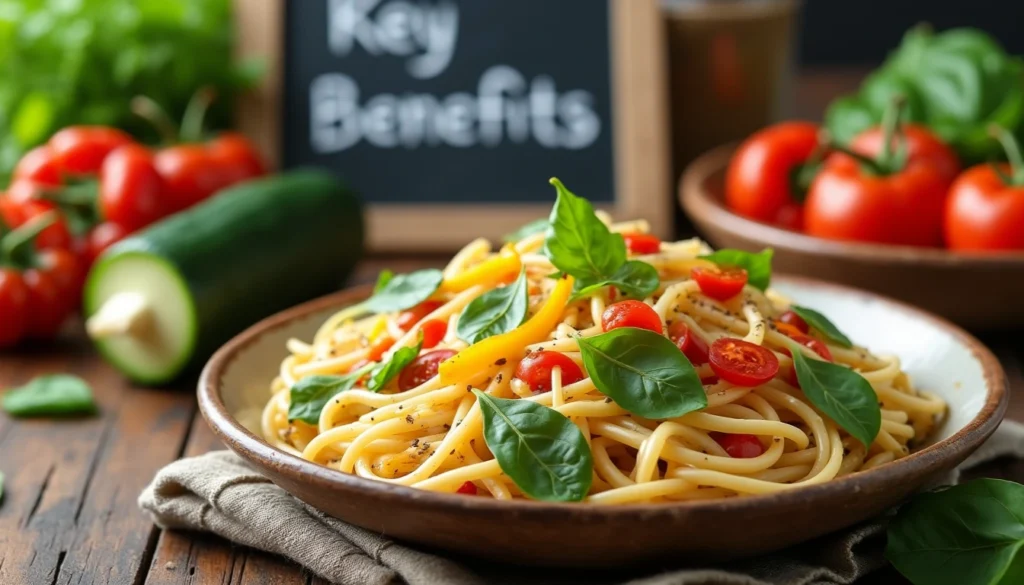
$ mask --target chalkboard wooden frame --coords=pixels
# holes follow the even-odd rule
[[[658,0],[609,0],[611,35],[613,146],[615,186],[615,203],[600,206],[618,219],[647,218],[654,233],[664,237],[671,236],[673,211],[667,105],[667,77],[663,22]],[[368,207],[368,245],[371,251],[404,252],[451,251],[480,236],[496,238],[520,225],[549,213],[550,204],[438,205],[381,205]],[[260,87],[241,100],[238,109],[238,127],[255,140],[271,165],[276,167],[280,159],[285,3],[290,0],[233,0],[238,28],[236,50],[241,57],[258,56],[266,62],[266,74]]]

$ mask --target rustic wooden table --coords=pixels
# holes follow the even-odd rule
[[[0,389],[17,386],[42,373],[68,372],[90,380],[101,408],[97,416],[64,420],[14,420],[0,413],[0,469],[5,475],[5,492],[0,505],[0,585],[142,584],[308,584],[324,582],[283,559],[238,546],[213,536],[159,530],[136,507],[137,496],[159,468],[176,459],[222,448],[197,411],[192,378],[166,389],[135,388],[97,358],[80,334],[72,334],[56,344],[0,355]],[[1024,422],[1024,351],[1017,332],[980,336],[1002,360],[1014,394],[1007,417]],[[829,97],[857,83],[857,74],[813,74],[802,78],[795,110],[814,118]],[[402,271],[443,263],[441,258],[394,257],[373,259],[362,264],[352,281],[369,282],[383,266]],[[985,466],[971,474],[1024,481],[1024,462],[1003,460]],[[872,576],[864,583],[904,583],[890,570]]]

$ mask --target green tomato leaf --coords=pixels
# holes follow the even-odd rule
[[[393,275],[384,278],[383,284],[378,280],[379,289],[363,305],[368,312],[382,313],[404,310],[412,307],[428,299],[439,287],[443,279],[442,271],[435,269],[426,269],[404,274]]]
[[[523,399],[500,399],[475,390],[483,418],[485,442],[501,468],[527,496],[535,500],[572,502],[584,500],[591,486],[593,475],[593,463],[591,451],[580,429],[566,417],[551,408]]]
[[[84,380],[75,376],[59,374],[36,377],[24,386],[10,390],[3,396],[2,405],[4,410],[13,416],[26,417],[61,415],[88,414],[96,412],[96,406],[91,388]]]
[[[770,284],[772,270],[771,265],[774,250],[766,249],[758,253],[754,253],[733,249],[721,249],[711,254],[700,257],[723,267],[737,267],[745,269],[748,275],[748,283],[764,292]]]
[[[379,273],[378,278],[374,286],[373,290],[373,294],[377,294],[379,292],[392,280],[395,275],[395,273],[389,269],[384,269]]]
[[[318,425],[321,412],[326,404],[335,396],[340,393],[351,389],[372,365],[354,372],[343,376],[319,375],[302,378],[291,387],[288,417],[289,421],[299,420],[312,425]]]
[[[551,182],[557,189],[557,199],[550,216],[545,242],[545,251],[554,266],[578,279],[595,282],[605,279],[616,272],[626,262],[626,247],[621,235],[612,233],[595,214],[590,202],[573,194],[557,179],[553,178]]]
[[[899,510],[888,526],[886,557],[901,574],[916,585],[1009,585],[1024,582],[1024,555],[1019,554],[1024,542],[1024,486],[1013,482],[985,478],[939,491],[919,494]]]
[[[459,317],[456,329],[457,336],[471,345],[491,336],[508,332],[522,324],[526,317],[529,306],[528,287],[525,271],[521,271],[519,277],[512,284],[486,292],[469,303]]]
[[[658,288],[660,281],[657,270],[649,264],[638,260],[629,260],[610,277],[594,283],[577,280],[574,285],[574,291],[570,301],[574,301],[586,297],[607,286],[615,286],[625,298],[643,299],[650,295]]]
[[[644,329],[626,327],[615,329],[591,338],[577,338],[586,370],[598,389],[610,397],[621,407],[630,412],[646,418],[655,419],[673,418],[707,407],[707,396],[700,378],[687,358],[668,338]]]
[[[504,236],[503,239],[506,243],[515,243],[537,233],[544,232],[550,224],[548,218],[541,218],[528,223],[522,226],[515,231]]]
[[[422,347],[423,341],[423,336],[421,331],[417,344],[411,346],[403,347],[394,352],[391,359],[374,367],[370,374],[370,378],[367,384],[367,389],[378,392],[382,389],[392,380],[399,375],[405,367],[417,358]]]
[[[801,346],[795,343],[789,343],[799,384],[802,390],[812,404],[867,447],[873,442],[881,427],[881,414],[877,396],[869,382],[859,374],[846,367],[825,361],[810,359],[802,354]]]
[[[829,319],[819,312],[812,309],[791,304],[790,309],[799,316],[812,328],[818,331],[830,340],[844,347],[849,348],[853,345],[850,339],[837,328]]]

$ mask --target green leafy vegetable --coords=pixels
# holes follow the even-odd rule
[[[961,485],[938,491],[919,494],[901,508],[889,523],[886,557],[900,573],[916,585],[1007,585],[1024,583],[1024,555],[1019,554],[1024,544],[1024,485],[996,479],[978,479]]]
[[[545,242],[545,251],[554,266],[580,280],[595,282],[603,280],[616,272],[626,262],[626,247],[621,235],[612,233],[596,215],[590,202],[573,194],[556,178],[551,180],[557,191],[557,199],[550,216]]]
[[[509,476],[524,493],[535,500],[552,501],[581,501],[589,492],[593,476],[593,463],[591,451],[580,429],[567,418],[555,410],[528,400],[495,398],[474,389],[481,409],[486,443],[504,473]]]
[[[762,291],[766,290],[770,284],[772,270],[771,263],[774,250],[766,249],[758,253],[754,253],[733,249],[722,249],[700,257],[723,267],[737,267],[745,269],[748,275],[748,283]]]
[[[618,405],[630,412],[646,418],[657,419],[673,418],[707,407],[707,396],[700,378],[685,355],[666,337],[644,329],[626,327],[618,328],[591,338],[577,338],[586,370],[598,389],[615,400]]]
[[[412,307],[426,300],[437,290],[443,279],[442,271],[435,269],[425,269],[405,274],[393,275],[383,281],[378,280],[379,290],[375,290],[374,295],[363,303],[363,307],[369,312],[382,313],[404,310]]]
[[[288,417],[289,421],[298,420],[313,425],[317,425],[323,408],[333,397],[342,392],[349,390],[374,366],[372,364],[344,376],[319,375],[302,378],[291,387],[290,392]]]
[[[529,308],[528,287],[525,272],[521,271],[519,277],[510,285],[488,291],[470,302],[463,311],[458,320],[456,331],[458,337],[471,345],[491,336],[508,332],[522,324],[526,317]]]
[[[518,242],[528,237],[537,233],[544,232],[550,224],[547,218],[541,218],[525,224],[515,231],[504,236],[503,240],[507,243],[513,243]]]
[[[818,311],[804,307],[793,305],[789,308],[799,316],[812,328],[820,332],[830,340],[844,347],[848,348],[852,347],[852,341],[845,335],[826,317]]]
[[[629,260],[610,277],[593,284],[580,280],[576,281],[571,301],[585,297],[606,286],[614,286],[627,298],[644,299],[658,289],[660,281],[657,271],[652,265],[636,260]]]
[[[24,386],[10,390],[3,397],[2,403],[3,409],[13,416],[25,417],[59,415],[87,414],[96,412],[96,406],[91,388],[85,381],[75,376],[59,374],[36,377]]]
[[[810,402],[867,447],[873,442],[881,427],[881,414],[877,396],[869,382],[856,372],[846,367],[829,362],[807,358],[802,352],[802,346],[795,343],[789,343],[790,349],[793,359],[798,381],[802,390]]]
[[[378,391],[385,387],[389,382],[399,375],[405,367],[417,358],[422,347],[423,341],[423,336],[421,331],[417,344],[411,346],[403,347],[394,352],[390,360],[380,364],[373,369],[370,374],[370,378],[367,384],[367,388],[372,391]]]
[[[382,290],[393,278],[396,274],[394,272],[388,269],[384,269],[379,273],[378,278],[375,284],[373,289],[373,293],[376,294]]]

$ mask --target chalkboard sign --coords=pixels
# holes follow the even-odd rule
[[[312,165],[331,169],[356,189],[368,204],[370,245],[375,250],[448,250],[479,236],[496,237],[548,212],[554,196],[547,179],[557,175],[574,191],[622,218],[644,216],[662,234],[669,231],[671,191],[668,180],[662,28],[656,0],[278,0],[270,3],[237,1],[241,51],[268,57],[271,73],[255,102],[242,106],[241,121],[281,169]]]

